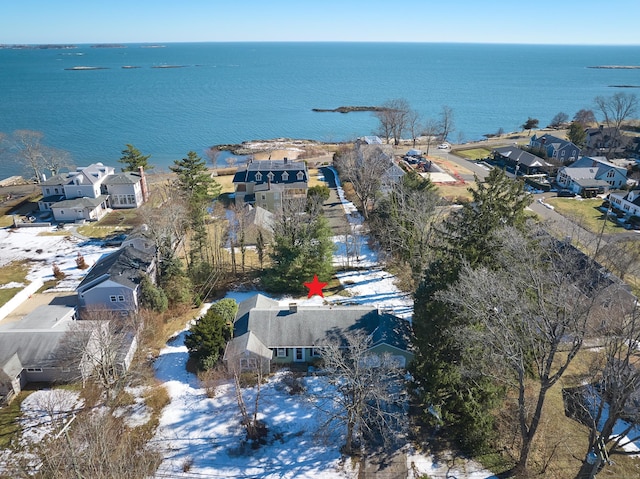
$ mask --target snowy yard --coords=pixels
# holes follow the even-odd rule
[[[253,450],[245,441],[233,384],[229,382],[218,386],[215,397],[210,398],[195,376],[186,370],[188,354],[184,341],[186,331],[181,331],[164,347],[155,363],[156,376],[166,387],[171,400],[162,412],[158,429],[150,446],[161,449],[165,458],[155,477],[160,478],[223,477],[280,478],[356,478],[357,473],[352,462],[341,457],[339,449],[344,440],[344,430],[321,431],[322,418],[308,396],[288,394],[282,383],[282,373],[274,374],[263,388],[259,410],[269,429],[268,444]],[[56,289],[73,291],[87,271],[78,269],[75,260],[79,250],[89,266],[115,248],[104,248],[97,242],[84,241],[73,236],[47,235],[55,232],[55,228],[0,229],[0,266],[19,260],[34,260],[27,281],[52,279],[54,261],[68,276]],[[358,260],[349,259],[349,264],[357,269],[337,274],[348,296],[332,296],[324,300],[344,304],[361,304],[381,308],[409,320],[412,314],[412,298],[395,287],[392,276],[379,267],[375,253],[366,246],[365,238],[361,238]],[[23,441],[39,441],[44,435],[58,432],[60,423],[68,420],[80,405],[76,393],[63,392],[61,397],[48,390],[31,394],[22,404],[22,421],[29,432],[23,435]],[[407,463],[410,479],[424,473],[436,478],[450,477],[476,479],[485,479],[493,476],[477,466],[456,461],[457,468],[451,468],[450,461],[436,463],[432,458],[419,455],[407,444]],[[129,427],[134,427],[148,420],[148,412],[142,403],[136,399],[133,405],[115,411],[116,416],[126,416]],[[344,239],[336,237],[337,250],[334,259],[336,266],[347,261]],[[327,385],[322,377],[304,378],[306,390],[327,389]],[[361,221],[352,205],[342,200],[355,231],[359,230]],[[259,292],[229,292],[228,297],[239,302]],[[323,299],[317,296],[310,299],[294,298],[300,303],[320,303]],[[248,404],[255,391],[248,387],[244,392]],[[141,398],[145,391],[129,390],[133,398]],[[285,304],[292,298],[278,298]]]
[[[118,248],[105,248],[100,242],[83,240],[73,236],[68,230],[64,236],[54,227],[35,227],[11,229],[7,228],[0,229],[0,268],[14,261],[31,260],[30,271],[27,276],[28,281],[39,279],[45,281],[53,279],[53,264],[56,263],[62,272],[66,274],[66,278],[58,283],[56,290],[63,291],[74,291],[89,269],[82,270],[77,267],[76,260],[78,252],[82,254],[87,265],[91,266],[103,255],[114,251]],[[13,287],[19,287],[24,285],[13,285]]]

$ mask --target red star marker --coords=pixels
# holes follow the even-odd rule
[[[308,299],[315,295],[319,295],[320,297],[324,297],[322,289],[329,283],[319,281],[317,275],[314,275],[313,281],[304,283],[304,286],[309,289],[308,295]]]

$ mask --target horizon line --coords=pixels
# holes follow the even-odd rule
[[[614,47],[639,47],[640,43],[546,43],[524,42],[499,42],[477,41],[423,41],[389,40],[384,41],[378,40],[183,40],[175,41],[134,41],[114,42],[108,41],[88,42],[84,41],[80,42],[38,42],[34,43],[14,42],[0,42],[0,47],[15,46],[43,46],[47,45],[58,46],[97,45],[151,45],[174,44],[201,44],[205,43],[228,44],[248,43],[287,44],[343,44],[347,43],[352,44],[446,44],[473,45],[502,45],[525,46],[591,46]]]

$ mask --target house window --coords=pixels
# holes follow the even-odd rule
[[[301,171],[297,173],[297,179],[298,181],[302,181],[304,178],[304,173]]]
[[[285,172],[282,173],[282,179],[283,181],[287,181],[289,177],[289,173],[285,171]]]
[[[607,177],[610,178],[614,177],[615,173],[613,170],[611,170],[607,173]]]
[[[312,356],[315,357],[321,357],[321,349],[319,348],[312,348]]]
[[[266,196],[267,195],[263,194],[262,193],[261,198],[263,201],[266,201]]]
[[[124,295],[118,295],[117,300],[119,302],[124,302],[125,300]]]
[[[241,369],[255,369],[257,364],[255,358],[241,358],[240,361],[240,365]]]
[[[55,195],[56,194],[58,194],[58,188],[54,188]]]
[[[262,181],[262,174],[259,172],[257,172],[255,176],[256,181]]]
[[[41,373],[43,372],[42,368],[27,368],[27,372],[37,373]]]
[[[110,297],[110,301],[112,302],[116,302],[117,301],[117,297],[115,295],[111,295]]]
[[[286,348],[277,348],[276,356],[280,358],[282,358],[287,356],[287,352]]]
[[[127,199],[129,204],[135,204],[135,196],[133,195],[127,195]]]
[[[51,194],[50,193],[50,189],[48,188],[45,189],[47,195]]]
[[[269,172],[267,175],[269,181],[273,181],[274,177],[274,176],[273,172]]]
[[[295,361],[300,362],[304,361],[304,349],[302,348],[295,348]]]

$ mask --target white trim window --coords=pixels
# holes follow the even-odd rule
[[[304,180],[304,173],[301,171],[300,170],[297,174],[297,180],[300,181]]]
[[[258,181],[262,181],[262,174],[259,172],[258,171],[255,175],[255,180]]]
[[[111,302],[117,302],[117,296],[115,295],[110,295],[110,297],[109,297]]]
[[[286,182],[287,180],[288,182],[289,174],[287,171],[284,171],[281,176],[282,176],[282,180]]]
[[[276,348],[276,357],[280,358],[284,358],[287,357],[287,349],[285,348]]]

